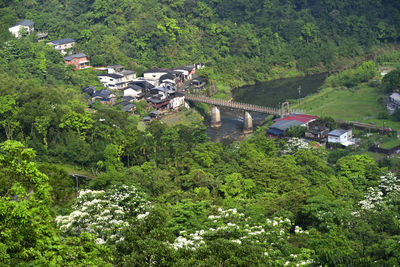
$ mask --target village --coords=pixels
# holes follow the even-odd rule
[[[137,77],[136,71],[126,69],[121,65],[112,65],[104,67],[91,67],[89,57],[81,51],[75,51],[76,40],[69,38],[65,38],[47,42],[45,43],[52,46],[64,56],[65,65],[71,65],[73,70],[92,68],[99,71],[98,78],[104,88],[99,89],[89,85],[81,89],[91,107],[97,102],[110,107],[113,106],[132,115],[135,113],[138,101],[144,100],[148,103],[146,116],[142,116],[143,122],[149,122],[155,119],[159,119],[164,114],[171,110],[178,110],[182,107],[189,109],[189,105],[185,100],[185,95],[190,87],[198,92],[205,88],[207,82],[205,78],[196,75],[197,70],[205,68],[205,63],[199,63],[183,66],[175,67],[171,69],[163,68],[154,68],[144,71],[141,77]],[[267,132],[268,136],[274,138],[286,138],[291,128],[303,127],[304,131],[301,135],[307,142],[313,141],[328,147],[347,147],[356,145],[360,138],[354,138],[351,127],[330,129],[316,116],[290,113],[286,116],[274,119]],[[29,20],[23,20],[8,29],[16,38],[34,33],[34,22]],[[397,92],[388,97],[387,106],[390,114],[400,106],[400,96]],[[45,41],[48,36],[48,32],[37,32],[38,41]],[[380,149],[378,144],[374,149]]]

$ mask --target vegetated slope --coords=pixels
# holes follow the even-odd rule
[[[277,65],[300,70],[320,70],[332,68],[339,63],[341,58],[358,56],[369,52],[371,47],[380,43],[396,42],[400,35],[400,4],[395,1],[380,1],[374,0],[342,1],[337,0],[325,1],[292,0],[286,1],[211,0],[191,1],[143,0],[49,1],[6,1],[1,8],[1,40],[11,38],[6,29],[19,19],[27,18],[35,21],[37,29],[49,32],[49,39],[71,37],[78,40],[79,48],[90,56],[92,64],[99,65],[118,63],[132,67],[140,71],[147,67],[158,66],[170,67],[195,61],[209,62],[214,72],[221,78],[233,84],[263,80],[270,75],[271,70]]]

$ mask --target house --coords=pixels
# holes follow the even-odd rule
[[[170,100],[166,98],[162,99],[161,99],[158,97],[151,97],[153,98],[148,98],[147,101],[151,106],[157,110],[163,109],[167,109],[169,104]]]
[[[47,37],[48,35],[48,32],[38,32],[40,31],[37,32],[38,42],[44,41]]]
[[[165,68],[154,68],[143,72],[143,77],[148,80],[157,81],[158,84],[158,82],[161,76],[162,76],[166,74],[170,73],[170,70]]]
[[[298,121],[302,123],[301,126],[305,126],[319,118],[316,116],[302,114],[298,114],[296,115],[291,115],[287,116],[284,118],[280,119],[281,121],[284,120],[289,120],[287,121],[293,120]]]
[[[129,85],[135,85],[139,86],[145,91],[149,91],[151,89],[156,87],[151,83],[149,81],[136,79],[137,80],[135,80],[131,82],[129,82]]]
[[[125,70],[125,68],[121,65],[112,65],[106,67],[108,74],[118,74],[123,76],[124,81],[126,84],[135,80],[136,78],[136,72],[131,70]]]
[[[202,89],[204,86],[206,81],[205,78],[201,77],[197,77],[192,80],[192,84],[195,88],[200,89]]]
[[[305,133],[305,137],[316,141],[322,141],[327,139],[329,131],[329,129],[322,125],[313,125],[315,126],[310,126]]]
[[[205,63],[196,63],[195,66],[196,69],[201,69],[205,68]]]
[[[107,89],[103,89],[98,91],[97,91],[93,94],[92,99],[92,101],[100,100],[99,101],[104,104],[109,104],[113,101],[110,100],[115,97],[115,95],[111,93],[111,91]]]
[[[271,136],[280,136],[284,134],[290,127],[297,126],[302,126],[303,124],[302,122],[295,120],[278,120],[270,126],[268,131],[267,132],[268,135]]]
[[[101,83],[107,88],[116,90],[118,89],[122,89],[126,87],[126,83],[124,80],[124,76],[119,74],[100,74],[102,75],[98,75],[98,77]]]
[[[131,103],[137,100],[137,98],[130,96],[122,96],[123,101],[127,101]]]
[[[131,103],[131,102],[125,100],[119,103],[115,104],[115,106],[119,106],[122,111],[127,112],[132,112],[136,110],[136,105]]]
[[[94,87],[90,86],[87,86],[83,88],[82,91],[83,94],[86,94],[90,96],[93,96],[95,92],[96,91]]]
[[[126,105],[122,107],[122,111],[132,113],[130,112],[134,112],[136,109],[136,105],[134,104],[130,104]]]
[[[130,96],[135,98],[136,99],[143,97],[145,95],[142,92],[142,88],[136,85],[128,85],[128,87],[124,89],[123,93],[123,97]]]
[[[181,106],[185,106],[185,95],[181,93],[177,92],[176,92],[174,97],[170,100],[169,104],[169,108],[171,109],[175,109],[181,107]]]
[[[178,67],[172,69],[175,71],[177,71],[182,73],[184,77],[184,79],[192,79],[192,75],[196,72],[196,69],[194,65],[190,66]]]
[[[168,83],[176,84],[175,78],[176,80],[176,76],[171,73],[166,73],[168,74],[162,74],[164,75],[160,76],[159,80],[159,84]]]
[[[72,49],[75,45],[75,40],[71,38],[64,38],[66,39],[61,39],[49,42],[46,44],[52,45],[55,49],[59,51],[64,55],[68,53],[68,51]]]
[[[82,53],[78,53],[80,54],[75,54],[70,56],[64,57],[65,64],[75,66],[74,70],[77,70],[87,68],[89,67],[89,61],[86,54]]]
[[[352,133],[352,130],[351,130],[336,129],[328,133],[328,143],[336,143],[340,144],[344,146],[354,145],[355,144]]]
[[[29,20],[23,20],[16,23],[16,24],[9,28],[9,30],[16,38],[20,38],[21,36],[21,30],[26,31],[27,34],[29,35],[34,32],[34,22]]]

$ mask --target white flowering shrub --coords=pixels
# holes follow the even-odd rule
[[[271,220],[267,218],[263,224],[256,224],[250,223],[251,219],[240,213],[235,209],[230,209],[226,210],[219,208],[216,215],[210,215],[206,223],[207,227],[191,233],[185,231],[181,231],[179,236],[172,245],[175,250],[184,249],[195,250],[203,246],[207,246],[207,243],[219,239],[225,239],[240,246],[245,245],[251,245],[262,246],[264,253],[265,261],[270,263],[276,261],[283,263],[297,264],[302,265],[310,264],[312,261],[302,254],[291,254],[285,256],[280,248],[288,246],[289,232],[293,225],[290,219],[278,217]],[[308,231],[303,231],[300,227],[296,226],[294,235],[299,235],[308,234]]]
[[[282,152],[285,154],[293,154],[297,152],[298,150],[302,149],[306,150],[310,150],[311,148],[308,143],[304,142],[302,139],[298,138],[292,138],[288,139],[284,148]]]
[[[116,242],[124,238],[120,234],[122,228],[128,226],[128,219],[134,217],[141,219],[147,216],[152,205],[147,201],[145,195],[137,190],[134,186],[129,186],[124,185],[113,187],[107,191],[81,190],[73,206],[73,210],[68,216],[57,216],[56,221],[58,226],[65,234],[77,236],[83,232],[92,233],[97,236],[96,242],[100,244],[108,242]]]
[[[363,200],[358,203],[361,209],[361,210],[374,212],[380,210],[387,204],[395,197],[400,197],[400,180],[394,174],[389,172],[385,175],[381,177],[377,188],[370,187],[365,195]],[[360,212],[355,212],[352,214],[358,216]]]

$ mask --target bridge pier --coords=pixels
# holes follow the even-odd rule
[[[220,127],[221,126],[221,122],[220,111],[217,106],[213,106],[212,108],[211,115],[211,127],[216,128]]]
[[[245,111],[244,114],[244,118],[243,133],[247,134],[248,133],[252,133],[253,131],[253,123],[251,114],[249,112]]]

